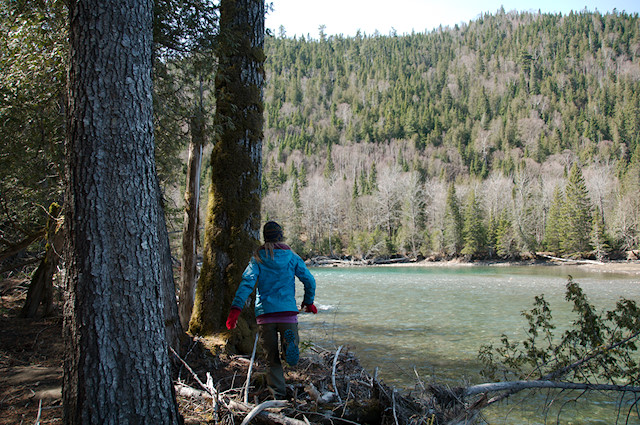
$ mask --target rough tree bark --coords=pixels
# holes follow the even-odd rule
[[[194,302],[197,272],[197,250],[200,200],[200,180],[203,148],[206,140],[204,124],[203,92],[202,83],[200,81],[200,97],[199,104],[195,109],[195,113],[190,124],[191,136],[188,151],[187,171],[185,195],[185,210],[182,243],[182,251],[181,289],[179,295],[179,312],[181,324],[184,329],[188,329]]]
[[[205,335],[225,330],[224,323],[243,271],[258,243],[260,222],[260,192],[263,128],[263,109],[262,94],[264,79],[264,19],[265,5],[263,0],[221,0],[219,63],[215,81],[216,101],[215,127],[219,129],[211,158],[213,172],[205,231],[205,243],[203,265],[196,292],[196,297],[189,330],[195,334]],[[245,308],[235,331],[231,334],[226,346],[231,350],[251,352],[256,326],[252,308]]]
[[[180,419],[171,380],[163,307],[164,292],[163,243],[159,235],[161,212],[154,156],[151,89],[152,2],[148,0],[75,0],[70,2],[70,51],[67,159],[67,198],[65,204],[67,269],[64,314],[64,340],[63,410],[65,424],[178,424]]]

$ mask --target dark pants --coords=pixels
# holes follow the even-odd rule
[[[271,323],[267,324],[258,325],[260,342],[265,352],[266,360],[268,368],[267,375],[267,383],[274,393],[275,399],[284,399],[286,395],[286,391],[283,368],[281,360],[280,349],[281,345],[283,355],[286,350],[286,344],[284,336],[284,332],[289,329],[293,331],[296,346],[299,344],[298,323]]]

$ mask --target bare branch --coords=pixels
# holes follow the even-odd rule
[[[258,333],[256,333],[250,364],[248,369],[246,381],[245,385],[244,398],[244,403],[248,403],[249,393],[250,380],[253,366],[255,358],[256,350],[258,339]]]
[[[493,383],[489,383],[476,385],[466,388],[465,392],[465,396],[471,396],[488,392],[507,391],[514,393],[526,389],[554,388],[559,389],[584,390],[607,391],[615,391],[640,393],[640,386],[634,386],[580,383],[541,380],[531,381],[522,380],[518,381],[510,381]]]
[[[333,361],[332,376],[332,382],[334,389],[335,392],[339,402],[342,403],[341,399],[336,383],[335,375],[336,373],[336,368],[339,354],[343,346],[340,346],[337,350]]]

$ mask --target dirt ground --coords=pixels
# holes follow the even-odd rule
[[[18,317],[25,300],[29,281],[25,279],[5,279],[0,282],[0,425],[34,424],[39,420],[40,424],[62,424],[62,366],[63,350],[61,306],[56,305],[56,314],[52,317],[36,319],[25,319]],[[248,362],[242,358],[228,359],[223,363],[203,350],[195,347],[193,340],[190,347],[185,347],[190,353],[190,366],[198,375],[202,376],[202,370],[215,370],[214,376],[217,382],[231,381],[228,377],[246,373]],[[181,411],[187,423],[206,423],[209,416],[207,410],[178,397]],[[177,369],[178,380],[194,386],[194,380],[190,372],[183,367]],[[260,370],[260,365],[255,365],[256,370]]]
[[[18,317],[25,300],[29,280],[24,279],[7,279],[0,281],[0,425],[31,424],[61,424],[63,415],[61,397],[63,348],[61,307],[57,305],[54,317],[35,319],[24,319]],[[210,372],[217,389],[229,399],[242,400],[243,387],[250,363],[248,356],[211,355],[206,339],[187,339],[181,351],[187,366],[176,358],[172,358],[175,368],[174,383],[180,382],[198,390],[202,389],[193,377],[193,373],[197,374],[201,381],[206,381],[206,374]],[[285,377],[292,394],[287,394],[294,408],[289,409],[289,414],[301,416],[300,409],[314,410],[306,415],[318,415],[317,406],[306,393],[310,385],[324,393],[331,387],[331,365],[334,353],[324,350],[308,349],[296,367],[286,367]],[[215,423],[211,402],[178,394],[177,398],[180,411],[187,425]],[[253,365],[249,401],[256,404],[272,397],[265,384],[265,367],[258,358]],[[339,370],[341,376],[359,375],[358,380],[363,381],[364,372],[354,355],[346,350],[341,355]],[[360,408],[349,416],[349,411],[341,407],[339,416],[360,422],[366,414],[371,414],[366,406],[367,412]],[[341,390],[343,394],[351,392],[354,396],[358,393],[357,385],[345,381]],[[232,423],[241,418],[237,412],[227,411],[225,422]],[[376,419],[364,423],[380,423],[381,416],[376,406],[375,413]],[[325,415],[332,415],[331,406],[325,406]],[[360,398],[370,399],[370,394]]]
[[[61,389],[63,344],[61,335],[62,319],[60,315],[41,319],[23,319],[18,316],[25,299],[28,281],[21,279],[8,279],[0,282],[0,425],[19,424],[35,424],[40,410],[40,424],[62,423]]]

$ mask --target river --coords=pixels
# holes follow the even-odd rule
[[[535,296],[543,294],[551,307],[558,336],[573,319],[571,305],[564,301],[565,287],[569,274],[580,285],[591,301],[599,310],[612,308],[621,297],[640,301],[640,274],[585,271],[581,268],[569,266],[466,266],[317,268],[311,269],[317,281],[316,305],[319,315],[300,315],[300,336],[302,341],[312,341],[329,348],[344,345],[355,351],[363,366],[371,372],[377,367],[381,378],[388,384],[407,390],[413,388],[416,382],[415,370],[425,382],[433,381],[454,386],[484,382],[479,375],[481,366],[477,358],[480,345],[489,343],[499,345],[501,335],[506,334],[513,341],[521,341],[525,336],[526,321],[521,315],[522,311],[531,309]],[[542,409],[541,397],[548,396],[546,392],[532,399],[531,395],[485,410],[487,423],[524,424],[560,423],[565,424],[602,424],[625,423],[628,408],[617,418],[616,401],[603,396],[588,399],[584,396],[562,408]],[[639,424],[638,414],[633,412],[628,423]],[[563,403],[570,397],[563,397],[556,405]],[[302,287],[299,283],[298,296],[302,297]]]

